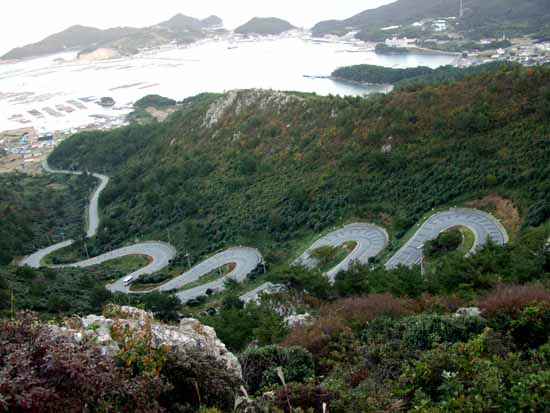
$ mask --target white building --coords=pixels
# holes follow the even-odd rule
[[[437,20],[433,21],[433,27],[436,32],[442,32],[447,30],[447,24],[446,20]]]
[[[416,43],[416,39],[408,39],[407,37],[401,38],[394,37],[390,39],[386,39],[385,42],[386,46],[396,48],[405,48],[415,44]]]

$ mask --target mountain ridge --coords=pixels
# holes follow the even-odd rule
[[[80,52],[84,50],[89,52],[101,47],[115,49],[123,54],[135,53],[138,48],[150,47],[173,41],[188,43],[199,40],[205,36],[205,30],[219,27],[223,22],[218,16],[210,16],[205,19],[201,20],[181,14],[177,14],[170,19],[153,26],[141,28],[127,27],[119,27],[104,29],[80,25],[74,25],[62,31],[49,36],[35,43],[12,49],[1,57],[2,60],[14,60],[35,57],[67,51],[75,50]]]
[[[458,29],[467,37],[494,36],[501,36],[506,33],[510,35],[514,33],[523,34],[532,34],[549,30],[550,4],[543,0],[464,0],[464,16],[460,20],[461,25]],[[317,23],[312,29],[313,36],[322,36],[330,34],[341,35],[357,30],[356,38],[363,40],[371,40],[372,32],[388,26],[411,24],[424,19],[445,18],[451,16],[459,17],[459,2],[455,0],[400,0],[377,8],[364,11],[344,20],[328,20]]]

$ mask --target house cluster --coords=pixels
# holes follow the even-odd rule
[[[56,145],[57,141],[53,134],[49,133],[37,135],[33,133],[25,132],[18,136],[6,136],[0,139],[0,147],[5,153],[21,160],[23,164],[26,164],[36,162],[40,162],[44,155],[52,150]]]
[[[472,64],[480,64],[492,62],[503,61],[513,62],[521,64],[525,66],[536,66],[550,63],[550,42],[542,43],[535,43],[531,41],[526,41],[522,43],[514,45],[505,49],[501,48],[488,52],[470,53],[468,57],[472,62]]]

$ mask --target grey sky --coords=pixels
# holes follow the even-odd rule
[[[303,27],[310,27],[318,21],[334,18],[343,19],[364,10],[377,7],[383,4],[390,3],[394,0],[340,0],[336,2],[323,0],[159,0],[143,2],[139,0],[96,0],[90,1],[68,0],[4,0],[1,8],[2,22],[0,33],[0,55],[12,48],[34,42],[75,24],[79,24],[103,28],[119,26],[149,26],[172,17],[175,13],[181,13],[196,17],[206,17],[214,13],[224,19],[226,27],[233,28],[255,16],[271,16],[285,18],[295,25]]]

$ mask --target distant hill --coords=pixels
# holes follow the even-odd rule
[[[365,83],[378,84],[393,84],[399,87],[404,88],[411,85],[415,86],[419,83],[426,84],[430,84],[460,81],[470,77],[488,73],[493,73],[520,68],[520,64],[505,62],[494,62],[465,68],[459,68],[449,65],[433,69],[426,67],[421,67],[398,69],[365,64],[343,67],[336,69],[331,75],[334,79]]]
[[[486,36],[493,36],[523,34],[543,35],[550,32],[550,2],[546,0],[464,0],[464,17],[459,21],[458,30],[468,37],[475,38]],[[385,27],[410,24],[425,19],[441,18],[459,15],[459,0],[399,0],[393,3],[372,10],[368,10],[344,20],[332,20],[320,22],[313,27],[312,31],[315,36],[321,36],[329,34],[341,35],[354,31],[358,31],[357,38],[369,41],[375,31]]]
[[[167,28],[176,32],[186,31],[193,30],[200,30],[213,27],[221,26],[223,23],[222,19],[216,16],[211,16],[205,19],[201,20],[188,16],[181,14],[177,14],[169,20],[158,24],[159,27]]]
[[[123,54],[135,53],[139,48],[152,47],[168,43],[175,40],[181,43],[189,43],[205,37],[205,30],[221,26],[222,20],[214,15],[202,20],[179,14],[168,20],[151,27],[143,28],[120,27],[103,30],[91,27],[79,26],[73,26],[61,32],[50,36],[36,43],[13,49],[0,58],[4,60],[29,58],[72,50],[91,52],[98,48],[112,48]]]
[[[242,34],[274,35],[278,35],[290,30],[297,28],[288,22],[284,20],[276,18],[263,18],[255,17],[243,25],[235,29],[235,33]]]

